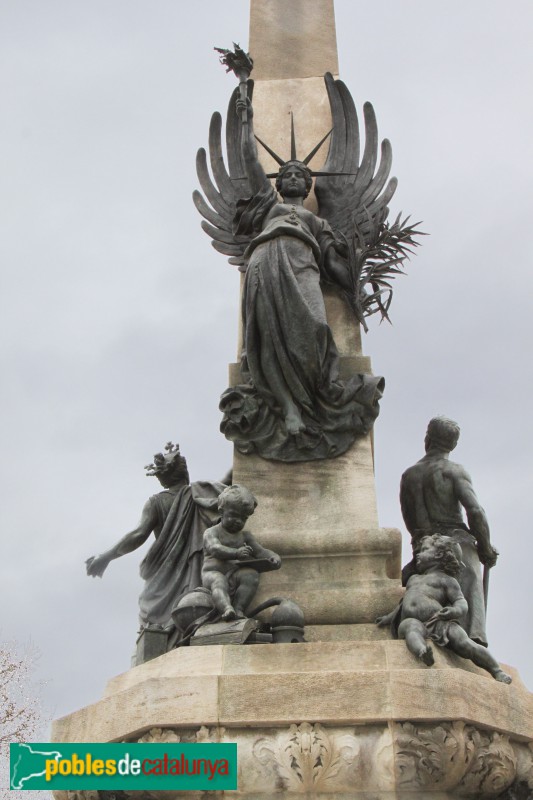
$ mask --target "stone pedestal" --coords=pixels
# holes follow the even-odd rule
[[[427,668],[411,655],[403,642],[381,641],[235,646],[210,646],[173,651],[111,680],[101,701],[54,723],[53,741],[161,741],[166,742],[225,741],[238,742],[239,790],[218,796],[256,800],[269,797],[368,800],[441,800],[460,797],[497,798],[509,787],[529,784],[533,793],[533,700],[512,668],[513,685],[496,683],[488,674],[446,650],[437,649],[435,667]],[[184,794],[165,792],[160,797],[179,799]],[[80,800],[90,800],[88,793],[81,793]]]

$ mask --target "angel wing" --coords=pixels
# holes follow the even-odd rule
[[[397,178],[388,179],[392,163],[392,147],[387,139],[382,141],[380,163],[376,172],[378,156],[378,130],[373,106],[367,102],[364,106],[365,143],[362,158],[359,164],[361,142],[358,119],[352,96],[342,81],[335,79],[327,72],[324,78],[328,93],[332,116],[333,126],[327,160],[320,172],[330,174],[316,177],[315,191],[319,206],[318,213],[320,217],[327,219],[333,228],[347,237],[353,236],[354,225],[367,246],[385,221],[389,213],[388,205],[397,187]],[[335,177],[330,173],[345,173]]]
[[[196,189],[193,194],[193,200],[199,212],[204,218],[201,224],[203,229],[212,239],[212,245],[218,252],[230,256],[229,263],[240,267],[241,271],[245,270],[243,255],[252,237],[236,235],[231,231],[238,200],[251,196],[252,192],[246,174],[241,152],[241,124],[236,108],[236,101],[239,95],[238,86],[234,91],[229,101],[226,126],[226,148],[229,173],[225,166],[221,139],[222,125],[221,115],[217,112],[212,115],[209,132],[209,158],[212,178],[208,169],[206,152],[203,147],[198,150],[196,162],[197,173],[204,195]],[[253,91],[253,80],[248,80],[248,94],[251,99]]]
[[[315,190],[319,206],[318,214],[327,220],[345,244],[351,292],[343,291],[357,318],[366,331],[365,317],[377,313],[390,322],[388,314],[393,295],[392,280],[403,273],[403,265],[420,243],[415,238],[425,234],[414,225],[399,215],[392,224],[386,222],[389,211],[388,205],[397,188],[397,178],[389,178],[392,162],[392,151],[390,143],[386,138],[381,144],[381,156],[377,170],[379,143],[375,112],[370,102],[364,105],[365,142],[362,158],[359,162],[361,145],[358,118],[352,98],[345,84],[328,73],[325,77],[333,121],[333,126],[327,160],[316,179]]]

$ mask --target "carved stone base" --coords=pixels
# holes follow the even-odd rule
[[[533,799],[533,698],[512,668],[513,684],[508,686],[495,681],[486,673],[448,651],[436,649],[436,666],[429,668],[409,654],[403,641],[340,641],[282,645],[212,646],[176,650],[111,679],[103,700],[54,723],[53,741],[221,741],[238,743],[239,790],[216,796],[253,799],[275,796],[283,800],[304,796],[326,800],[401,800],[471,798]],[[59,800],[96,800],[89,792],[75,795],[57,793]],[[159,794],[132,793],[131,797],[158,798]],[[160,794],[172,800],[173,792]]]
[[[234,729],[200,727],[196,729],[154,728],[132,741],[147,742],[237,742],[239,758],[239,788],[237,792],[209,793],[209,797],[256,798],[275,796],[285,800],[305,796],[323,800],[345,798],[364,800],[444,798],[485,798],[514,797],[529,800],[533,795],[533,752],[530,745],[493,731],[487,731],[461,722],[434,724],[394,723],[390,725],[344,726],[327,726],[305,722],[274,728]],[[56,800],[93,800],[94,793],[56,792]],[[146,797],[179,800],[184,793],[167,791],[141,794]],[[123,798],[141,796],[140,792],[120,793]],[[187,797],[204,797],[201,792],[188,792]]]

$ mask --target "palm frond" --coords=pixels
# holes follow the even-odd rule
[[[366,332],[368,328],[365,318],[378,312],[381,316],[381,321],[386,320],[390,323],[389,310],[392,301],[393,293],[391,282],[396,276],[405,274],[405,263],[414,253],[414,249],[422,244],[416,239],[427,234],[419,229],[420,222],[410,223],[410,216],[403,218],[399,214],[392,224],[373,218],[367,211],[364,234],[354,218],[350,236],[341,236],[346,249],[351,284],[350,291],[344,293],[358,320]]]

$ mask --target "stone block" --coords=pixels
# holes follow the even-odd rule
[[[138,666],[109,680],[104,692],[104,698],[124,691],[146,682],[173,679],[180,680],[191,675],[206,676],[218,676],[222,671],[224,650],[220,647],[212,648],[203,656],[194,648],[183,647],[178,650],[173,650],[147,663]]]
[[[379,670],[386,664],[386,646],[384,642],[362,642],[355,649],[351,642],[332,642],[326,647],[318,647],[309,643],[296,647],[291,644],[276,645],[275,659],[264,657],[258,647],[228,648],[224,660],[224,675],[239,675],[246,674],[253,675],[287,673],[299,674],[322,672],[322,673]]]
[[[415,723],[453,721],[488,727],[523,740],[533,740],[533,698],[514,673],[514,683],[509,686],[497,682],[486,672],[446,650],[435,648],[435,666],[429,668],[410,654],[402,641],[383,640],[272,645],[216,646],[178,649],[133,669],[109,683],[105,697],[99,702],[55,722],[53,730],[53,741],[100,741],[119,740],[153,727],[204,725],[239,726],[297,722],[358,724],[379,724],[409,719]]]
[[[155,727],[172,726],[177,718],[185,725],[194,725],[199,717],[204,720],[204,724],[216,724],[218,720],[218,676],[192,675],[167,678],[150,678],[140,681],[129,688],[109,695],[97,703],[54,721],[52,732],[53,742],[92,742],[119,741]]]
[[[280,531],[272,528],[270,534],[254,531],[259,539],[282,556],[282,567],[279,571],[263,573],[253,605],[257,605],[272,597],[281,596],[295,601],[303,609],[306,626],[345,625],[374,622],[376,617],[392,610],[403,594],[400,578],[400,560],[401,534],[395,529],[367,529],[353,532],[334,528],[331,536],[325,542],[320,530],[303,531],[300,541],[291,534],[286,538],[279,538]],[[268,619],[271,612],[266,610],[262,617]]]
[[[305,637],[306,641],[311,642],[319,641],[324,642],[349,641],[381,641],[390,639],[390,634],[388,630],[383,628],[379,628],[373,623],[358,623],[355,624],[313,625],[306,625],[305,630]]]
[[[370,435],[357,439],[348,452],[334,459],[291,464],[268,461],[257,456],[234,453],[234,482],[247,486],[257,498],[259,505],[248,524],[250,529],[264,545],[274,550],[278,547],[295,552],[309,539],[322,540],[326,551],[329,536],[355,536],[357,529],[378,529],[373,467],[372,441]]]
[[[259,603],[271,597],[281,596],[293,600],[302,608],[307,624],[314,626],[337,625],[350,625],[374,622],[376,617],[387,613],[395,607],[404,592],[398,581],[369,581],[362,583],[337,581],[332,584],[320,578],[292,582],[281,569],[278,573],[268,573],[264,575],[255,602]],[[327,556],[305,560],[305,568],[315,561],[321,569],[328,561]],[[297,564],[301,559],[294,559]],[[349,565],[349,559],[344,559]],[[332,559],[333,564],[337,559]]]
[[[259,80],[278,80],[290,77],[303,78],[320,75],[327,71],[338,72],[337,48],[333,6],[333,0],[267,0],[252,0],[250,11],[250,30],[249,49],[254,61],[254,77]]]

